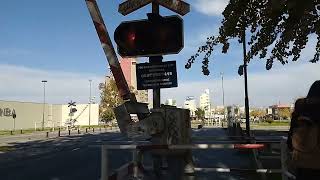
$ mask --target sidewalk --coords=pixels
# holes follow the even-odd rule
[[[0,147],[3,146],[10,146],[10,143],[22,143],[39,140],[45,140],[50,139],[59,138],[58,133],[58,131],[52,131],[54,132],[46,131],[40,131],[42,132],[37,132],[25,134],[10,135],[4,136],[0,136]],[[107,132],[117,132],[120,130],[117,128],[113,128],[112,130],[107,128],[106,129],[102,128],[101,129],[99,128],[93,129],[95,130],[94,133],[92,128],[90,129],[88,129],[87,133],[85,131],[85,129],[81,129],[79,135],[77,130],[74,130],[70,131],[70,136],[68,131],[61,131],[60,133],[60,137],[73,136],[77,136],[85,134],[92,134],[97,134]],[[49,132],[48,134],[48,138],[47,136],[47,132]]]
[[[2,143],[0,143],[0,168],[2,164],[3,165],[8,166],[11,164],[23,163],[24,160],[34,160],[38,158],[45,158],[53,154],[61,152],[77,150],[81,148],[86,147],[90,144],[101,141],[105,137],[111,138],[113,137],[117,137],[121,134],[112,132],[118,132],[118,130],[114,130],[102,131],[86,133],[77,134],[77,132],[72,133],[69,137],[68,132],[61,133],[62,136],[58,137],[54,136],[55,137],[46,138],[44,134],[40,133],[29,134],[25,136],[21,135],[13,137],[8,137],[8,140],[1,136]],[[5,151],[1,151],[1,146],[2,148]],[[3,141],[6,140],[6,142]]]

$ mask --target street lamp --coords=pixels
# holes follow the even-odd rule
[[[92,102],[91,93],[91,86],[92,80],[89,80],[89,89],[90,93],[89,94],[89,128],[90,130],[91,120],[91,100]]]
[[[45,84],[47,81],[48,80],[44,80],[40,81],[43,83],[43,96],[44,94],[43,99],[43,111],[42,126],[42,132],[44,130],[44,126],[45,112]]]
[[[222,95],[223,99],[222,98],[223,102],[223,104],[224,112],[223,110],[224,116],[224,122],[226,118],[225,115],[225,103],[224,90],[224,81],[223,72],[220,72],[222,83],[222,93],[223,97]]]
[[[243,31],[242,37],[243,49],[243,62],[244,60],[243,68],[244,74],[245,92],[245,105],[246,123],[246,133],[250,138],[250,128],[249,105],[248,88],[248,80],[247,67],[246,52],[247,54],[246,47],[246,29],[244,26]]]

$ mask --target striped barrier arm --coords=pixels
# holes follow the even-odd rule
[[[164,145],[158,144],[160,145],[105,145],[104,144],[105,148],[112,150],[120,149],[125,150],[134,150],[136,149],[144,151],[160,149],[176,150],[189,149],[195,149],[193,150],[200,149],[260,149],[265,147],[265,145],[263,144],[196,144],[176,145]]]
[[[122,98],[122,99],[127,100],[136,101],[135,95],[131,93],[122,70],[111,40],[104,22],[97,4],[96,0],[85,0],[88,9],[94,25],[100,41],[105,54],[109,64],[117,86],[119,93]]]

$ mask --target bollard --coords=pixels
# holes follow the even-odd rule
[[[23,130],[21,128],[20,133],[23,134]]]
[[[92,130],[94,133],[94,128]]]
[[[69,128],[68,133],[69,136],[71,134],[71,130]]]
[[[10,134],[13,135],[13,131],[10,131]]]
[[[286,141],[284,138],[281,141],[280,146],[281,144],[281,160],[282,176],[282,180],[288,180],[288,178],[286,174],[287,170],[288,172],[287,159],[288,159],[287,154],[288,153]]]
[[[107,150],[104,144],[103,146],[102,144],[101,149],[101,178],[99,179],[104,180],[108,180],[108,163],[107,154]]]
[[[80,134],[80,129],[78,129],[78,134]]]
[[[101,126],[99,129],[101,133]]]
[[[60,137],[60,129],[59,127],[58,133],[58,137]]]
[[[86,127],[86,133],[88,133],[88,129]]]
[[[49,136],[49,132],[46,132],[46,138],[50,137]]]

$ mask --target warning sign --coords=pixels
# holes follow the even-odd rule
[[[166,61],[168,62],[152,63],[143,63],[137,64],[136,68],[137,82],[137,89],[140,90],[152,89],[163,88],[169,88],[176,87],[178,86],[177,81],[176,61]]]

